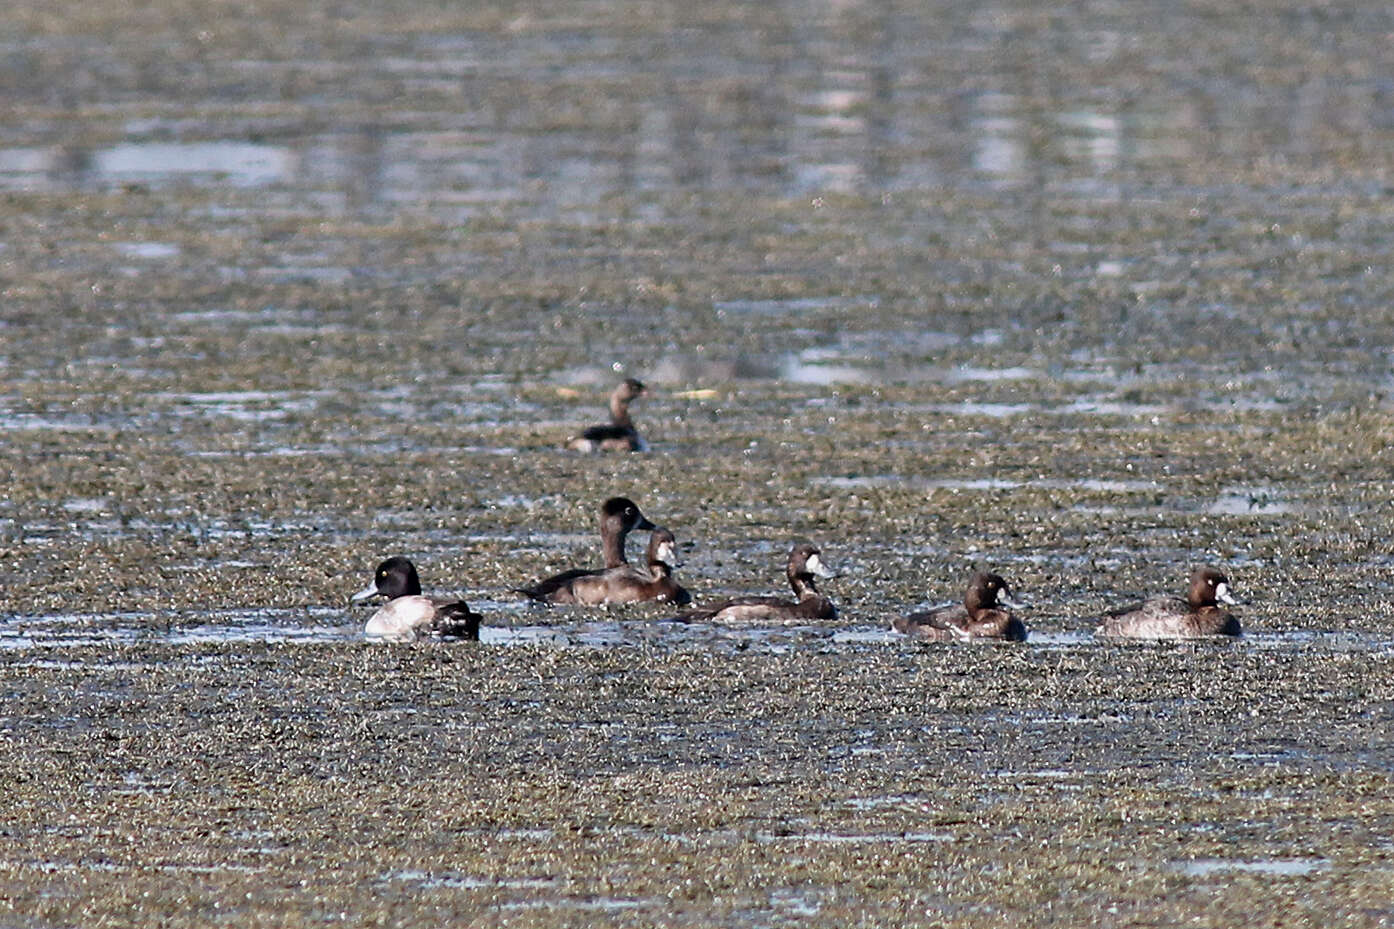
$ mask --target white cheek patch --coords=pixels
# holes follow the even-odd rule
[[[658,547],[657,554],[658,560],[662,561],[671,565],[676,563],[676,555],[673,545],[665,542]]]
[[[1237,601],[1230,593],[1228,584],[1221,582],[1216,588],[1215,594],[1217,601],[1229,605],[1236,605]]]
[[[815,553],[806,560],[806,567],[809,572],[817,576],[826,578],[832,576],[832,572],[827,569],[822,563],[819,555]]]

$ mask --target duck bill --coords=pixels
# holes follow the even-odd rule
[[[634,530],[653,530],[657,528],[653,523],[641,514],[634,526]]]
[[[379,594],[375,586],[370,586],[356,593],[349,599],[354,603],[362,602]]]

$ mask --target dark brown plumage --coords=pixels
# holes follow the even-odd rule
[[[599,528],[605,562],[605,569],[572,569],[544,579],[529,587],[515,588],[515,592],[521,593],[538,602],[555,603],[578,603],[573,591],[576,582],[598,575],[603,571],[628,566],[624,548],[628,534],[635,529],[655,529],[653,525],[630,499],[614,496],[602,504],[599,516]]]
[[[929,641],[940,642],[985,639],[1024,641],[1026,637],[1025,625],[1012,613],[1011,591],[1006,581],[995,573],[977,572],[970,579],[963,602],[898,618],[893,623],[894,630]]]
[[[797,600],[770,596],[755,596],[735,598],[710,607],[689,611],[676,617],[679,621],[690,622],[710,621],[739,623],[772,622],[790,623],[809,620],[824,620],[837,618],[837,609],[831,601],[816,590],[815,577],[831,578],[835,575],[822,564],[819,550],[811,544],[798,544],[790,553],[786,573]]]
[[[1216,636],[1240,636],[1242,631],[1238,618],[1217,604],[1235,605],[1226,576],[1215,568],[1201,567],[1193,571],[1186,599],[1171,597],[1155,597],[1138,604],[1108,611],[1095,634],[1106,637],[1177,638]]]

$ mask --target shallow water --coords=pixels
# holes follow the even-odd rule
[[[840,2],[526,5],[59,2],[10,5],[0,82],[0,437],[9,466],[0,500],[0,736],[7,793],[0,859],[0,914],[15,925],[505,921],[541,927],[594,917],[626,925],[1205,923],[1388,924],[1394,572],[1391,379],[1391,12],[1376,5],[1164,6]],[[813,626],[715,628],[677,623],[655,606],[593,612],[529,608],[509,589],[558,569],[594,562],[594,506],[617,492],[676,532],[697,600],[783,590],[782,561],[793,539],[814,539],[841,575],[825,585],[843,619]],[[487,616],[481,643],[367,644],[348,598],[387,553],[414,559],[430,592],[461,594]],[[1241,642],[1100,643],[1091,632],[1103,609],[1179,586],[1200,562],[1223,564],[1244,604]],[[923,646],[887,631],[898,613],[957,598],[974,567],[998,568],[1030,604],[1026,646]],[[654,388],[634,409],[651,454],[584,459],[560,450],[563,439],[601,416],[611,384],[632,374]]]
[[[1234,861],[1222,859],[1199,859],[1178,865],[1178,870],[1187,875],[1204,877],[1228,871],[1252,872],[1277,877],[1294,877],[1308,875],[1330,867],[1330,862],[1320,859],[1274,859],[1262,861]]]

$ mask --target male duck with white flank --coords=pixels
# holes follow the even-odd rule
[[[374,575],[374,583],[351,598],[356,603],[380,595],[389,601],[378,609],[368,621],[364,631],[368,637],[391,641],[412,641],[423,635],[429,635],[478,640],[481,616],[471,611],[463,600],[434,599],[423,596],[416,568],[409,559],[399,556],[389,558],[380,563]]]

